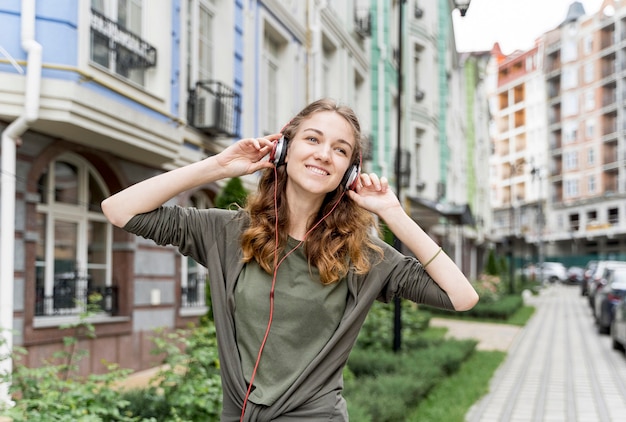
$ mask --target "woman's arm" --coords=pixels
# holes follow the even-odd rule
[[[473,287],[458,267],[423,230],[404,210],[397,198],[388,185],[388,181],[384,178],[380,179],[374,174],[362,174],[359,185],[356,192],[351,191],[347,194],[360,206],[378,215],[401,242],[410,249],[420,262],[427,266],[428,273],[435,281],[448,295],[455,309],[459,311],[471,309],[478,302],[478,295]]]
[[[280,138],[280,133],[262,138],[251,138],[240,140],[230,146],[218,154],[197,162],[150,178],[133,185],[105,199],[101,204],[103,212],[109,221],[116,226],[123,227],[134,215],[154,210],[175,196],[185,191],[217,180],[250,174],[273,165],[267,161],[261,161],[271,150],[274,140]]]

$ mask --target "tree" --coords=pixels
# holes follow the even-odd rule
[[[248,193],[239,177],[235,177],[230,179],[216,198],[215,201],[215,206],[218,208],[227,209],[234,205],[244,207]]]

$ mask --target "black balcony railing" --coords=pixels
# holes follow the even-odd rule
[[[181,307],[185,308],[200,307],[206,306],[206,276],[203,274],[202,276],[190,275],[187,281],[187,286],[181,288]]]
[[[355,32],[359,35],[364,38],[371,36],[372,28],[371,17],[371,13],[367,10],[355,10],[354,19],[354,24]]]
[[[114,63],[114,67],[117,73],[126,76],[130,70],[139,69],[144,69],[156,66],[157,58],[157,49],[141,38],[116,22],[108,18],[92,8],[91,12],[92,60],[95,62],[108,68]]]
[[[239,126],[241,111],[241,104],[240,95],[231,88],[217,81],[212,80],[197,82],[194,89],[189,92],[188,105],[188,122],[194,127],[211,136],[220,135],[235,137],[239,137]]]
[[[100,286],[92,285],[86,277],[80,276],[77,272],[60,273],[55,276],[53,291],[51,296],[46,296],[44,288],[42,287],[36,289],[36,295],[35,316],[54,316],[77,315],[83,313],[87,309],[87,305],[96,306],[101,312],[113,315],[117,314],[118,310],[118,290],[117,286]]]

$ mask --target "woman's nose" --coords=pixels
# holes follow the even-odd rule
[[[315,157],[323,161],[329,161],[331,155],[330,154],[330,147],[325,145],[319,145],[315,153]]]

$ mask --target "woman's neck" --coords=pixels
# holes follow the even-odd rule
[[[310,220],[312,216],[317,215],[323,201],[323,197],[319,196],[295,195],[287,195],[289,210],[289,235],[295,239],[299,240],[303,240],[308,230],[307,224]]]

